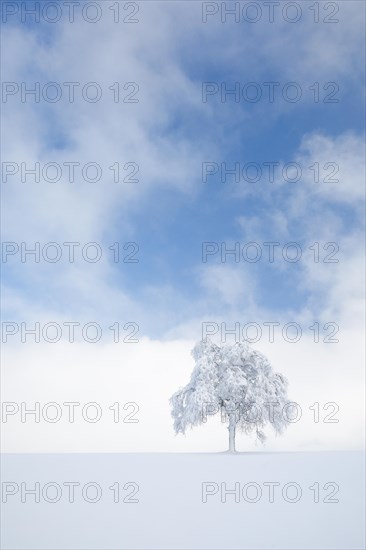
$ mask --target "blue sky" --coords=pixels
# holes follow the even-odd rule
[[[32,243],[97,242],[103,249],[103,261],[93,265],[80,259],[72,264],[63,259],[58,264],[21,262],[18,254],[3,264],[4,317],[10,321],[60,319],[96,319],[105,325],[118,318],[139,322],[143,337],[160,342],[199,340],[202,321],[295,321],[306,324],[333,321],[355,334],[362,326],[359,305],[363,297],[361,270],[363,245],[364,111],[364,4],[356,1],[339,2],[338,24],[313,23],[308,2],[301,2],[304,18],[291,25],[278,16],[274,23],[222,23],[217,16],[202,24],[201,2],[140,2],[139,24],[112,24],[108,1],[104,1],[102,21],[90,25],[77,15],[72,25],[64,18],[56,24],[23,22],[15,15],[2,25],[3,55],[3,81],[21,83],[97,82],[103,90],[102,100],[91,104],[78,95],[73,105],[63,97],[58,103],[20,101],[20,94],[9,97],[3,108],[3,130],[8,136],[2,151],[3,162],[29,163],[99,162],[105,176],[100,182],[68,181],[64,171],[60,182],[21,183],[16,175],[3,185],[3,240]],[[202,242],[245,244],[250,241],[279,243],[298,242],[304,253],[299,263],[284,262],[280,251],[274,264],[264,258],[257,263],[221,261],[218,255],[202,263]],[[202,162],[260,164],[273,161],[279,163],[273,184],[265,177],[257,183],[228,181],[222,184],[219,174],[202,183]],[[202,87],[205,82],[225,83],[228,88],[254,81],[263,88],[263,98],[258,103],[221,101],[219,93],[202,103]],[[277,90],[273,104],[268,102],[264,82],[297,83],[304,95],[298,103],[286,102]],[[139,247],[138,264],[113,263],[108,247],[115,242],[136,242]],[[138,104],[114,103],[108,87],[115,83],[135,82],[139,84]],[[110,167],[114,162],[139,164],[139,183],[113,184]],[[329,161],[339,165],[339,183],[312,182],[309,167],[318,162],[322,168]],[[339,244],[338,263],[315,263],[308,246],[333,242]],[[331,81],[339,86],[338,103],[314,102],[310,87],[317,81],[321,87]],[[300,164],[304,173],[297,183],[284,182],[281,176],[282,165],[293,162]]]
[[[309,135],[322,135],[332,139],[344,134],[362,135],[362,88],[361,57],[355,48],[362,42],[362,34],[355,32],[354,46],[345,47],[340,38],[361,5],[354,3],[352,8],[342,9],[340,21],[334,24],[315,26],[304,6],[304,19],[292,25],[278,17],[273,25],[264,18],[256,24],[228,22],[224,24],[212,17],[206,25],[200,22],[200,6],[172,3],[166,8],[158,4],[166,21],[155,29],[149,25],[150,8],[144,3],[140,23],[127,30],[140,37],[148,27],[152,43],[158,43],[159,48],[147,50],[137,44],[133,54],[148,74],[168,75],[167,86],[157,84],[157,96],[151,99],[149,87],[141,87],[139,105],[128,105],[130,113],[139,113],[141,104],[158,107],[157,116],[148,122],[147,139],[158,149],[159,140],[165,146],[185,150],[185,155],[195,152],[184,183],[178,187],[174,184],[175,174],[162,158],[153,178],[137,140],[133,145],[141,175],[136,198],[129,205],[129,226],[126,234],[125,211],[117,211],[124,200],[123,189],[117,190],[111,224],[104,227],[100,240],[135,240],[140,245],[140,264],[132,266],[113,266],[116,286],[121,279],[127,290],[144,299],[144,287],[169,286],[173,291],[186,297],[198,297],[202,292],[197,276],[203,241],[232,242],[258,240],[259,235],[252,231],[247,237],[237,219],[261,219],[267,240],[284,241],[266,215],[271,208],[286,217],[291,238],[284,242],[295,241],[306,247],[306,233],[313,211],[317,216],[323,208],[337,219],[345,234],[358,223],[351,206],[323,201],[319,206],[310,201],[314,185],[308,187],[307,219],[295,219],[285,214],[291,197],[295,197],[303,181],[278,186],[278,169],[275,183],[269,183],[265,175],[258,183],[241,182],[235,186],[231,176],[226,183],[220,182],[220,174],[203,184],[201,178],[202,162],[225,162],[229,167],[236,163],[254,162],[263,167],[264,162],[274,161],[282,163],[294,161],[304,138]],[[91,119],[96,110],[103,112],[104,106],[77,101],[73,104],[27,103],[16,106],[35,117],[38,129],[38,154],[42,159],[71,158],[79,146],[73,127],[73,118],[81,106],[85,116]],[[10,16],[3,31],[20,35],[34,45],[44,57],[44,64],[35,57],[31,63],[18,63],[20,75],[25,81],[56,82],[57,73],[49,65],[71,29],[77,28],[88,35],[96,28],[79,18],[71,25],[66,19],[52,26],[41,18],[41,23],[20,23],[19,18]],[[284,310],[306,303],[308,295],[299,284],[299,264],[287,266],[287,277],[267,262],[261,261],[257,264],[236,266],[250,272],[259,283],[256,302]],[[257,82],[263,90],[263,98],[255,104],[247,101],[234,102],[232,96],[223,104],[219,94],[201,103],[203,82],[216,82],[232,89],[235,83]],[[345,50],[336,64],[332,58],[305,71],[300,66],[311,64],[311,56],[304,61],[303,53],[317,46],[316,40],[323,40],[330,53],[332,42]],[[316,81],[323,83],[336,82],[338,103],[314,102],[309,87]],[[96,61],[85,51],[82,56],[90,63],[87,81],[108,82],[108,72],[98,79],[98,64],[103,62],[103,47],[93,51]],[[279,92],[285,82],[296,81],[303,92],[302,100],[293,104],[285,101]],[[113,105],[110,98],[106,98],[110,117],[118,116],[122,127],[126,105]],[[190,86],[187,94],[174,86],[174,77],[170,78],[168,68],[174,65],[176,73]],[[262,82],[279,82],[273,104],[267,100],[267,90]],[[128,80],[138,80],[138,62],[129,64]],[[177,14],[184,15],[174,38],[170,24]],[[90,192],[91,200],[96,200],[100,190],[87,189],[89,183],[83,182],[79,185]],[[111,24],[106,15],[98,24],[103,33]],[[165,65],[160,58],[161,52],[169,44]],[[291,42],[291,49],[282,48],[281,39]],[[268,55],[272,40],[278,53]],[[108,193],[107,182],[99,182],[99,188]],[[268,292],[274,282],[277,293]],[[72,74],[78,75],[76,63]],[[67,76],[70,66],[61,74]],[[139,122],[144,126],[143,115]]]

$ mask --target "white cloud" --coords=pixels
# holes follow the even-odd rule
[[[222,264],[220,265],[206,265],[200,269],[200,281],[202,286],[209,295],[214,303],[226,307],[237,309],[239,305],[244,309],[252,306],[253,300],[255,293],[255,283],[246,270],[242,267],[233,267],[229,265]]]
[[[351,205],[355,208],[359,207],[364,196],[365,169],[364,164],[364,141],[363,136],[359,136],[350,132],[333,138],[317,133],[305,136],[301,144],[299,154],[296,160],[301,166],[308,167],[313,166],[312,170],[304,170],[304,182],[310,186],[308,190],[316,200],[325,199],[330,202],[342,202]],[[319,183],[314,181],[315,173],[319,171]],[[318,162],[318,166],[313,165]]]

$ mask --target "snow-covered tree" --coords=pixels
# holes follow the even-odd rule
[[[266,439],[262,429],[269,423],[277,433],[281,433],[288,423],[287,416],[287,408],[289,404],[287,397],[287,380],[281,374],[275,373],[266,357],[261,353],[251,348],[246,342],[230,345],[218,346],[207,339],[200,342],[193,348],[192,355],[196,363],[188,385],[176,392],[170,400],[176,433],[185,433],[187,427],[192,427],[207,421],[207,416],[220,412],[222,420],[228,423],[229,437],[229,451],[235,452],[235,437],[237,428],[247,434],[255,430],[257,437],[262,442]]]

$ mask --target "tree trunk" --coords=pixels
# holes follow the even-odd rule
[[[234,453],[236,452],[235,446],[235,442],[236,422],[236,413],[234,412],[235,413],[230,413],[229,418],[229,424],[228,428],[229,432],[229,452]]]

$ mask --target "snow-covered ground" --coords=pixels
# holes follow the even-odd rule
[[[364,549],[364,455],[360,452],[316,452],[284,453],[259,452],[233,455],[217,454],[3,454],[2,459],[2,548],[22,550],[85,549],[289,549]],[[36,490],[36,494],[26,493],[30,489]]]

